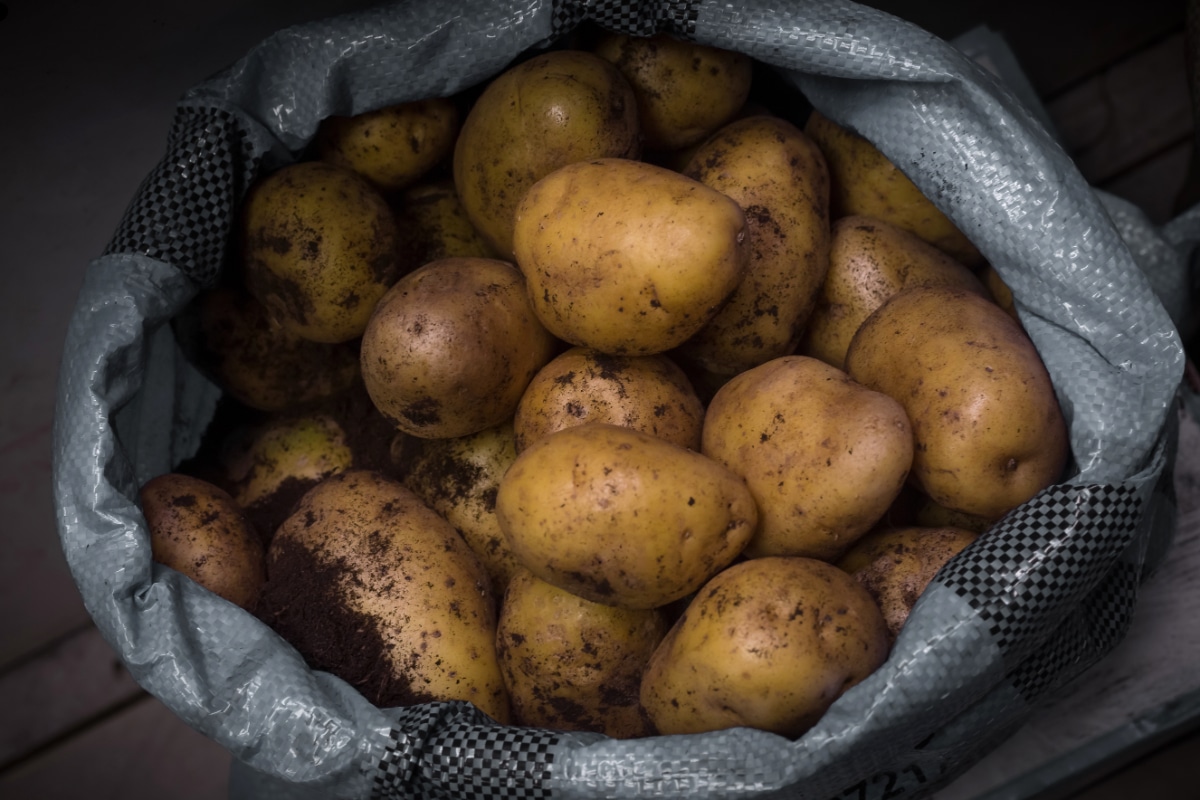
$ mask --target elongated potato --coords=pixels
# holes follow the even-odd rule
[[[846,368],[852,379],[896,399],[905,409],[912,425],[915,448],[912,477],[926,495],[947,508],[995,520],[1060,479],[1070,454],[1067,427],[1052,384],[1038,352],[1019,324],[991,300],[963,290],[941,287],[922,287],[900,291],[871,315],[854,336],[846,356]]]
[[[513,241],[517,264],[525,275],[533,308],[547,329],[566,342],[615,355],[646,355],[664,352],[681,344],[712,319],[743,278],[749,254],[745,216],[736,202],[715,190],[670,170],[627,159],[599,159],[567,165],[545,177],[530,189],[517,208]]]
[[[709,138],[695,154],[684,174],[725,194],[739,204],[746,214],[750,254],[745,277],[715,318],[679,348],[679,354],[711,372],[731,376],[772,359],[792,354],[798,344],[830,265],[829,178],[824,156],[816,145],[790,122],[771,116],[756,116],[731,123]]]

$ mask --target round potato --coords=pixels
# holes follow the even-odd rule
[[[589,423],[564,429],[538,441],[521,453],[501,482],[496,507],[499,521],[518,560],[539,578],[594,602],[633,609],[656,608],[686,596],[739,555],[753,531],[758,516],[752,496],[740,478],[718,463],[702,455],[641,432],[605,423]]]
[[[275,535],[268,552],[268,574],[260,616],[294,647],[313,669],[331,672],[359,690],[369,701],[382,708],[446,700],[467,700],[502,724],[510,721],[511,710],[495,651],[496,604],[482,566],[452,526],[400,484],[374,471],[350,470],[333,475],[309,491]]]
[[[592,53],[575,50],[558,50],[539,55],[511,68],[492,80],[471,108],[462,125],[453,154],[453,177],[461,202],[474,226],[501,258],[512,257],[513,213],[522,197],[533,184],[556,169],[572,162],[604,157],[639,158],[641,151],[636,100],[629,84],[613,66]]]
[[[599,159],[567,165],[537,182],[522,199],[516,213],[513,244],[517,262],[528,282],[528,291],[538,317],[551,332],[569,343],[616,355],[646,355],[664,352],[681,344],[709,322],[743,279],[749,257],[746,218],[738,204],[718,191],[665,168],[626,159]]]
[[[848,216],[833,222],[830,264],[800,350],[840,369],[844,368],[845,353],[854,334],[870,314],[899,290],[919,286],[953,286],[987,296],[986,288],[971,271],[953,258],[908,231],[886,222],[862,216]]]
[[[955,555],[962,551],[977,538],[978,533],[954,527],[906,527],[874,531],[861,539],[838,561],[838,566],[858,580],[877,603],[886,622],[890,638],[894,642],[919,598],[940,569]]]
[[[402,264],[400,240],[393,213],[384,198],[368,181],[349,169],[318,161],[291,164],[254,183],[241,208],[245,284],[251,294],[266,307],[272,321],[301,338],[328,343],[347,342],[361,335],[376,303],[409,265]]]
[[[702,452],[745,479],[759,509],[759,525],[744,554],[750,557],[773,555],[806,556],[828,561],[837,557],[886,513],[904,485],[913,460],[912,429],[902,406],[890,397],[860,385],[841,371],[810,357],[788,355],[739,374],[721,388],[708,406],[704,424]]]
[[[592,731],[620,739],[651,735],[653,731],[639,703],[640,680],[646,664],[670,625],[663,609],[628,610],[591,602],[549,584],[523,569],[514,576],[503,599],[497,629],[497,651],[518,724],[562,730]]]
[[[813,726],[839,696],[871,674],[885,661],[889,648],[887,629],[878,607],[862,585],[829,563],[800,557],[774,557],[747,560],[722,571],[702,588],[653,654],[641,682],[640,700],[660,734],[689,734],[746,726],[796,738]]]
[[[415,264],[420,265],[449,257],[470,257],[493,258],[496,254],[474,227],[467,216],[451,180],[415,185],[401,195],[398,205],[398,224],[412,236]]]
[[[451,258],[430,263],[404,277],[379,302],[361,341],[361,368],[365,386],[374,404],[405,433],[425,438],[446,438],[470,435],[510,420],[530,379],[552,358],[559,345],[534,316],[520,271],[504,261],[475,258]]]
[[[814,111],[803,129],[822,148],[830,168],[833,218],[857,215],[883,220],[910,231],[972,269],[982,263],[982,255],[970,240],[885,156],[867,139]]]
[[[891,298],[866,320],[854,337],[846,355],[846,370],[855,380],[900,402],[912,425],[915,448],[911,477],[923,493],[947,508],[995,520],[1060,479],[1070,455],[1067,427],[1051,381],[1034,345],[1019,324],[989,299],[974,293],[946,287],[923,287],[904,290]]]
[[[416,182],[451,154],[459,128],[458,110],[453,101],[445,98],[433,98],[389,106],[351,116],[332,116],[322,121],[316,138],[318,159],[356,171],[384,193],[396,192]]]
[[[752,81],[752,60],[744,54],[685,41],[663,34],[647,37],[638,37],[616,33],[605,33],[596,44],[593,51],[615,66],[629,82],[636,98],[639,122],[646,149],[671,150],[687,147],[702,140],[733,118],[747,100]]]
[[[252,610],[257,602],[265,579],[264,552],[260,539],[231,496],[218,486],[194,477],[178,473],[169,473],[150,479],[142,487],[138,496],[150,535],[151,551],[154,560],[183,574],[208,590],[243,608]]]
[[[518,452],[527,448],[532,442],[564,428],[589,422],[606,422],[636,429],[693,450],[699,450],[704,407],[684,372],[665,355],[637,356],[612,356],[585,348],[572,348],[552,359],[531,381],[518,405],[513,422]]]

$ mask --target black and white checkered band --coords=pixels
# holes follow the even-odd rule
[[[699,10],[699,0],[554,0],[552,29],[555,36],[568,32],[583,21],[591,21],[607,29],[636,36],[649,36],[659,33],[668,33],[685,38],[693,37]]]

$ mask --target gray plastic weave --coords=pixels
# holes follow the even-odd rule
[[[659,2],[632,0],[443,3],[409,0],[279,32],[181,100],[163,161],[145,180],[106,253],[91,264],[68,331],[56,414],[54,480],[62,545],[89,612],[141,685],[234,755],[233,797],[460,798],[723,797],[855,798],[921,795],[952,779],[1018,727],[1040,698],[1107,653],[1126,631],[1140,581],[1167,549],[1174,522],[1168,463],[1174,440],[1170,410],[1184,365],[1177,329],[1186,311],[1175,299],[1200,231],[1194,214],[1159,232],[1134,210],[1090,190],[1060,148],[995,80],[946,44],[894,17],[847,2]],[[1007,517],[946,568],[924,595],[884,667],[840,699],[816,727],[797,741],[747,729],[629,741],[496,725],[466,703],[380,710],[336,677],[310,671],[296,652],[257,619],[153,562],[135,494],[140,483],[194,453],[219,392],[187,364],[166,324],[222,267],[236,205],[252,178],[302,152],[322,117],[455,92],[489,79],[525,50],[547,44],[585,20],[641,35],[662,31],[746,53],[774,67],[823,113],[870,138],[969,235],[1014,291],[1020,315],[1049,368],[1071,427],[1074,474]],[[1170,298],[1170,315],[1154,293]]]

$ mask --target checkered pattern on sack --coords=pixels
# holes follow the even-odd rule
[[[1129,486],[1080,486],[1054,485],[1004,518],[946,566],[937,579],[968,601],[984,619],[1009,664],[1021,663],[1048,632],[1045,627],[1054,610],[1074,607],[1095,587],[1131,542],[1141,515],[1142,496]]]
[[[694,35],[699,11],[699,0],[589,0],[556,0],[553,7],[552,30],[555,36],[565,33],[586,20],[590,20],[607,29],[636,36],[649,36],[659,33],[670,33],[689,39]]]
[[[214,281],[224,260],[237,202],[258,168],[250,139],[234,116],[218,109],[179,107],[168,140],[167,153],[141,184],[104,254],[139,253],[173,265],[204,287]]]
[[[550,731],[498,725],[472,706],[464,703],[438,703],[405,709],[390,733],[390,741],[377,767],[372,799],[415,798],[422,800],[502,800],[509,797],[530,800],[551,797],[544,784],[549,777],[558,735]]]

